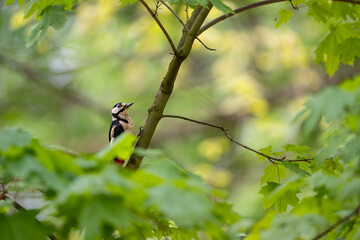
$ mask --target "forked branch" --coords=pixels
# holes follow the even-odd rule
[[[162,82],[152,105],[148,111],[148,116],[143,128],[143,132],[138,139],[135,147],[147,149],[157,126],[161,118],[166,105],[171,95],[178,72],[184,60],[189,56],[196,36],[199,30],[210,11],[213,5],[209,2],[206,7],[198,6],[194,9],[190,18],[187,24],[189,31],[183,31],[178,46],[178,54],[174,55],[169,65],[168,70]],[[133,154],[130,158],[126,166],[127,168],[137,170],[138,169],[144,156]]]
[[[274,163],[274,161],[279,162],[304,162],[311,163],[314,158],[298,159],[286,159],[285,157],[279,158],[273,157],[260,152],[237,141],[235,140],[229,135],[228,130],[221,126],[212,124],[209,123],[196,120],[181,116],[175,115],[162,115],[162,118],[175,118],[184,120],[207,126],[218,129],[223,132],[226,137],[232,142],[244,148],[253,152],[266,158],[271,162]]]
[[[171,7],[162,0],[159,1],[176,17],[186,31],[188,32],[189,30],[186,25],[181,19],[174,11]],[[197,37],[195,38],[207,49],[211,51],[216,51],[216,49],[211,48],[206,45]]]

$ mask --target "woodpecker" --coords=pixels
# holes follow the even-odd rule
[[[129,103],[129,104],[121,102],[116,104],[115,104],[112,110],[112,120],[109,131],[109,139],[110,145],[114,140],[114,139],[122,133],[124,132],[128,132],[135,135],[135,131],[132,119],[131,118],[128,113],[129,109],[129,107],[133,105],[135,103]],[[123,165],[125,161],[116,157],[113,161],[121,165]]]

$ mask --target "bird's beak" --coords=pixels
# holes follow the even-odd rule
[[[134,104],[134,102],[132,103],[127,104],[126,103],[125,108],[128,108]]]

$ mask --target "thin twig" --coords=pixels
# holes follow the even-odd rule
[[[355,4],[360,4],[360,1],[356,0],[332,0],[335,1],[343,2]]]
[[[157,17],[156,15],[144,1],[145,0],[139,0],[150,14],[156,22],[164,34],[168,41],[172,49],[175,56],[179,55],[178,54],[178,52],[171,38],[166,30],[160,21]]]
[[[181,19],[173,10],[171,7],[162,0],[159,1],[175,16],[187,32],[189,32],[189,30],[186,25]],[[207,46],[197,37],[195,38],[207,49],[211,51],[216,51],[216,49],[211,48]]]
[[[349,220],[354,216],[359,214],[360,212],[360,205],[358,205],[350,214],[341,219],[337,222],[322,232],[316,235],[312,240],[318,240],[320,239],[333,230],[341,224],[348,221]]]
[[[197,37],[195,38],[207,49],[211,51],[216,51],[216,49],[208,47],[208,46],[204,44],[206,43],[204,43]]]
[[[289,1],[291,5],[294,10],[298,10],[298,7],[293,4],[292,0],[289,0]]]
[[[179,16],[175,13],[171,7],[162,0],[159,1],[174,15],[186,30],[189,31],[188,29],[183,22]]]
[[[263,1],[262,1],[254,3],[238,8],[234,10],[233,9],[234,13],[225,14],[218,17],[201,27],[198,33],[198,36],[206,30],[216,24],[222,21],[239,13],[258,7],[275,3],[290,1],[288,0],[265,0]],[[360,1],[358,0],[332,0],[334,1],[350,3],[356,4],[360,4]],[[290,3],[292,4],[291,0]]]
[[[160,7],[161,3],[155,0],[154,0],[155,4],[155,8],[154,12],[155,16],[158,16],[158,11]]]
[[[271,162],[274,163],[273,161],[282,162],[304,162],[311,163],[314,158],[298,159],[293,160],[284,158],[276,158],[265,154],[258,151],[239,142],[235,140],[228,134],[228,130],[221,126],[216,125],[205,122],[200,121],[181,116],[175,115],[162,115],[162,118],[175,118],[184,120],[207,126],[221,130],[228,139],[232,142],[244,148],[253,152],[266,158]]]

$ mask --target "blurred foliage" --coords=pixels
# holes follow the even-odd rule
[[[73,157],[61,152],[47,149],[41,146],[37,140],[29,138],[29,133],[15,129],[7,129],[0,132],[0,140],[7,144],[1,148],[0,172],[2,177],[2,187],[9,193],[28,191],[35,192],[42,191],[42,197],[46,202],[42,208],[28,212],[20,211],[14,214],[8,214],[12,207],[6,202],[1,204],[0,227],[3,239],[32,239],[43,239],[51,232],[64,239],[79,231],[84,239],[95,239],[112,237],[126,239],[143,239],[168,236],[174,239],[184,239],[197,238],[196,231],[202,230],[211,237],[224,239],[231,237],[231,233],[224,232],[223,228],[231,224],[238,219],[237,215],[231,212],[228,204],[224,203],[223,198],[197,176],[183,170],[166,158],[159,156],[145,169],[134,172],[115,166],[107,161],[115,156],[124,157],[132,152],[132,146],[135,140],[134,136],[124,134],[113,144],[96,155],[84,155],[80,157]],[[40,221],[46,223],[48,227],[41,226]],[[13,137],[19,139],[16,143],[12,142]],[[37,221],[35,216],[39,216]]]
[[[266,158],[255,155],[231,143],[216,130],[173,119],[163,119],[152,141],[152,147],[161,149],[162,154],[153,151],[147,152],[142,168],[136,174],[113,166],[107,161],[115,154],[131,155],[133,138],[125,136],[114,145],[106,147],[107,133],[111,118],[110,109],[117,102],[135,102],[130,114],[139,128],[146,118],[146,110],[151,104],[172,56],[166,39],[146,11],[135,1],[121,1],[122,9],[117,1],[98,0],[81,2],[62,0],[50,1],[6,0],[0,14],[0,121],[2,130],[0,134],[0,170],[1,182],[11,196],[0,201],[0,231],[5,239],[44,238],[53,234],[60,239],[92,239],[105,238],[142,239],[169,236],[173,239],[221,239],[245,237],[249,239],[309,239],[346,216],[359,205],[360,137],[359,19],[359,5],[323,0],[292,0],[296,10],[287,2],[257,8],[232,17],[205,31],[199,37],[209,47],[216,48],[215,52],[206,50],[200,43],[195,42],[192,52],[180,72],[166,112],[224,125],[235,139],[268,155],[293,159],[316,158],[311,162],[269,162]],[[327,235],[325,239],[359,239],[359,216],[350,219]],[[164,6],[157,9],[158,16],[176,43],[183,27]],[[238,2],[214,0],[209,20],[238,7]],[[183,20],[187,18],[186,6],[206,5],[207,1],[192,0],[188,1],[170,1],[174,10]],[[27,211],[13,209],[17,202],[26,207]],[[313,64],[314,60],[323,63],[325,67]],[[17,126],[30,132],[6,127]]]

